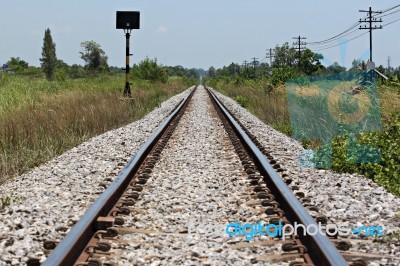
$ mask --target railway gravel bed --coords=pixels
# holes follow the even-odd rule
[[[202,88],[194,97],[188,111],[182,119],[156,165],[153,174],[142,193],[142,198],[136,205],[134,215],[128,219],[126,233],[112,245],[116,265],[148,264],[157,265],[163,264],[190,265],[197,264],[224,265],[228,264],[249,265],[257,263],[263,255],[281,252],[273,245],[260,245],[255,249],[252,245],[267,239],[259,236],[241,247],[242,238],[223,235],[207,234],[205,225],[224,226],[233,220],[254,223],[267,217],[254,211],[256,207],[250,205],[249,189],[246,185],[245,174],[218,117],[205,102],[208,96]],[[71,227],[111,181],[116,177],[119,171],[181,99],[190,94],[188,90],[165,102],[158,108],[142,119],[122,128],[105,133],[71,150],[26,174],[16,178],[0,187],[0,196],[11,196],[19,201],[0,211],[0,265],[23,265],[30,257],[45,260],[48,252],[43,249],[43,240],[61,240]],[[217,93],[226,106],[271,154],[284,170],[284,179],[291,179],[291,187],[304,193],[310,204],[316,206],[315,215],[326,217],[328,223],[342,223],[353,227],[363,225],[382,225],[386,235],[400,231],[400,200],[372,182],[361,176],[299,167],[299,156],[304,150],[299,143],[269,127],[229,98]],[[360,237],[352,236],[351,252],[388,255],[398,258],[394,260],[372,260],[371,265],[400,264],[400,241],[388,241],[382,244],[378,241],[360,241]]]
[[[270,245],[258,246],[236,245],[244,242],[244,236],[229,237],[225,232],[225,226],[235,221],[254,224],[268,217],[265,213],[257,213],[257,206],[252,206],[254,192],[249,184],[248,176],[211,102],[206,90],[199,86],[181,120],[155,166],[141,194],[140,199],[135,205],[130,216],[123,216],[125,220],[124,226],[118,230],[123,234],[116,239],[107,239],[113,247],[110,251],[114,258],[107,261],[121,265],[263,265],[262,257],[283,253],[280,248],[282,244],[270,237],[264,236],[261,240],[271,240]]]
[[[8,196],[18,201],[0,211],[0,265],[18,265],[25,264],[30,257],[44,261],[48,252],[43,247],[44,240],[58,241],[62,239],[71,227],[113,180],[139,147],[143,144],[158,126],[168,115],[177,104],[190,93],[190,89],[177,95],[162,103],[160,107],[151,112],[142,119],[121,128],[104,133],[68,151],[51,161],[36,168],[30,172],[15,178],[0,187],[0,197]]]
[[[292,181],[291,186],[304,193],[304,197],[310,199],[310,204],[318,208],[317,215],[326,217],[328,224],[343,224],[352,228],[363,226],[380,226],[384,227],[384,233],[390,240],[381,243],[372,239],[367,244],[362,241],[352,241],[351,251],[366,254],[377,254],[388,255],[397,259],[388,261],[387,259],[371,261],[370,265],[400,265],[400,198],[396,197],[370,180],[360,175],[346,173],[342,174],[331,171],[308,168],[301,168],[299,159],[304,150],[300,143],[275,130],[261,121],[256,117],[240,106],[233,100],[217,92],[216,94],[226,106],[240,121],[260,142],[270,153],[281,167],[285,170],[282,175],[286,174]],[[351,239],[358,240],[363,237],[352,235]]]

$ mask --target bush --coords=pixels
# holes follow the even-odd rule
[[[27,67],[27,68],[20,70],[19,74],[20,73],[22,75],[31,77],[36,78],[40,78],[44,76],[43,70],[41,68],[31,67]]]
[[[389,191],[396,195],[400,196],[400,113],[396,113],[383,129],[377,132],[371,132],[363,133],[358,136],[358,144],[352,144],[359,154],[353,153],[348,154],[349,146],[349,139],[345,136],[337,137],[332,142],[332,147],[325,146],[318,150],[319,156],[316,160],[325,161],[332,160],[332,169],[336,171],[342,172],[359,173],[364,175],[384,187]],[[372,161],[365,163],[359,163],[354,159],[355,155],[360,156],[364,159],[370,158]],[[377,156],[373,149],[380,149],[380,156]],[[378,161],[374,162],[374,158],[378,158]]]
[[[163,67],[158,65],[156,59],[151,60],[153,59],[146,58],[137,65],[135,65],[132,69],[132,74],[134,79],[140,79],[147,80],[155,82],[161,82],[166,83],[168,79],[168,74],[167,70]]]
[[[293,79],[301,76],[301,75],[298,70],[297,70],[292,67],[284,67],[282,68],[273,68],[272,71],[272,84],[275,86],[282,84],[291,79]]]
[[[247,108],[249,105],[249,99],[247,97],[240,95],[239,94],[236,98],[236,102],[241,106],[244,108]]]
[[[55,80],[60,81],[66,81],[68,77],[68,76],[67,72],[63,69],[56,69],[54,74]]]

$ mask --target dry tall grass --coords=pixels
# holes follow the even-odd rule
[[[278,86],[271,91],[267,89],[266,90],[268,81],[264,80],[252,81],[246,81],[241,84],[236,84],[233,80],[218,79],[212,80],[207,85],[211,86],[227,96],[237,100],[252,113],[262,120],[263,122],[290,136],[292,132],[288,107],[288,100],[285,85]],[[380,85],[378,91],[379,100],[382,117],[384,124],[395,113],[400,111],[400,89],[386,85]]]
[[[271,91],[265,89],[266,85],[265,81],[261,80],[257,82],[248,81],[238,86],[233,83],[221,80],[214,84],[210,84],[220,92],[233,99],[237,99],[239,103],[241,98],[243,101],[242,105],[264,122],[270,125],[276,129],[290,135],[291,130],[290,127],[290,121],[288,108],[288,104],[285,87],[284,85],[278,87]]]
[[[379,89],[379,94],[381,109],[383,121],[389,121],[389,120],[395,113],[400,111],[400,88],[392,86],[388,85],[390,86],[384,85],[386,86],[381,86]]]
[[[46,91],[42,93],[34,92],[35,96],[30,99],[25,96],[23,104],[14,104],[15,107],[7,106],[7,110],[0,113],[0,183],[7,178],[16,174],[20,174],[48,160],[96,135],[127,124],[140,118],[153,109],[163,101],[183,90],[187,87],[177,81],[167,84],[158,84],[142,83],[140,88],[136,87],[132,92],[133,100],[122,97],[121,88],[104,89],[112,81],[106,81],[103,85],[81,82],[81,89],[76,88],[67,90],[60,90],[50,93]],[[19,82],[28,82],[21,78]]]

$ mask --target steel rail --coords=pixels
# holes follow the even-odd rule
[[[249,154],[253,159],[256,164],[266,183],[277,192],[276,197],[289,220],[289,221],[304,225],[306,228],[311,225],[318,229],[318,225],[305,208],[298,200],[293,193],[293,191],[286,185],[282,179],[267,160],[265,156],[236,121],[236,119],[212,91],[208,89],[209,92],[216,104],[216,105],[229,122],[233,129],[246,147]],[[330,240],[324,235],[317,233],[315,236],[302,232],[299,235],[302,244],[306,246],[307,252],[315,265],[330,265],[339,266],[348,264]]]
[[[96,232],[94,226],[98,218],[102,216],[106,216],[121,196],[131,181],[131,179],[135,174],[147,156],[166,130],[171,122],[180,112],[186,103],[188,103],[196,88],[194,88],[191,93],[186,99],[182,99],[178,105],[173,109],[169,115],[150,137],[139,149],[111,184],[100,196],[73,227],[71,230],[50,254],[48,258],[43,262],[42,266],[73,265],[84,250],[87,244]]]

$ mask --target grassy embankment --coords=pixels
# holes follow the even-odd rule
[[[391,192],[400,196],[400,90],[399,86],[391,85],[379,85],[378,91],[378,95],[382,120],[382,129],[376,132],[362,133],[357,136],[357,140],[359,144],[366,145],[380,149],[380,161],[375,163],[355,163],[353,158],[347,157],[348,138],[343,136],[335,138],[332,143],[332,169],[339,172],[355,172],[363,174],[383,186]],[[213,87],[222,93],[234,99],[240,104],[263,121],[278,130],[290,136],[293,130],[290,120],[287,94],[285,85],[278,86],[271,91],[268,86],[269,82],[266,78],[257,81],[251,80],[247,80],[240,84],[235,83],[235,80],[221,78],[208,81],[207,85]],[[303,147],[315,149],[321,148],[321,141],[316,140],[303,140]]]
[[[134,81],[132,92],[133,100],[121,96],[124,80],[123,75],[103,75],[95,77],[50,82],[42,78],[37,79],[28,77],[0,75],[0,184],[8,178],[25,172],[30,169],[83,142],[94,136],[129,123],[142,117],[170,97],[186,89],[189,85],[180,79],[171,79],[166,83],[152,83],[145,81]]]

